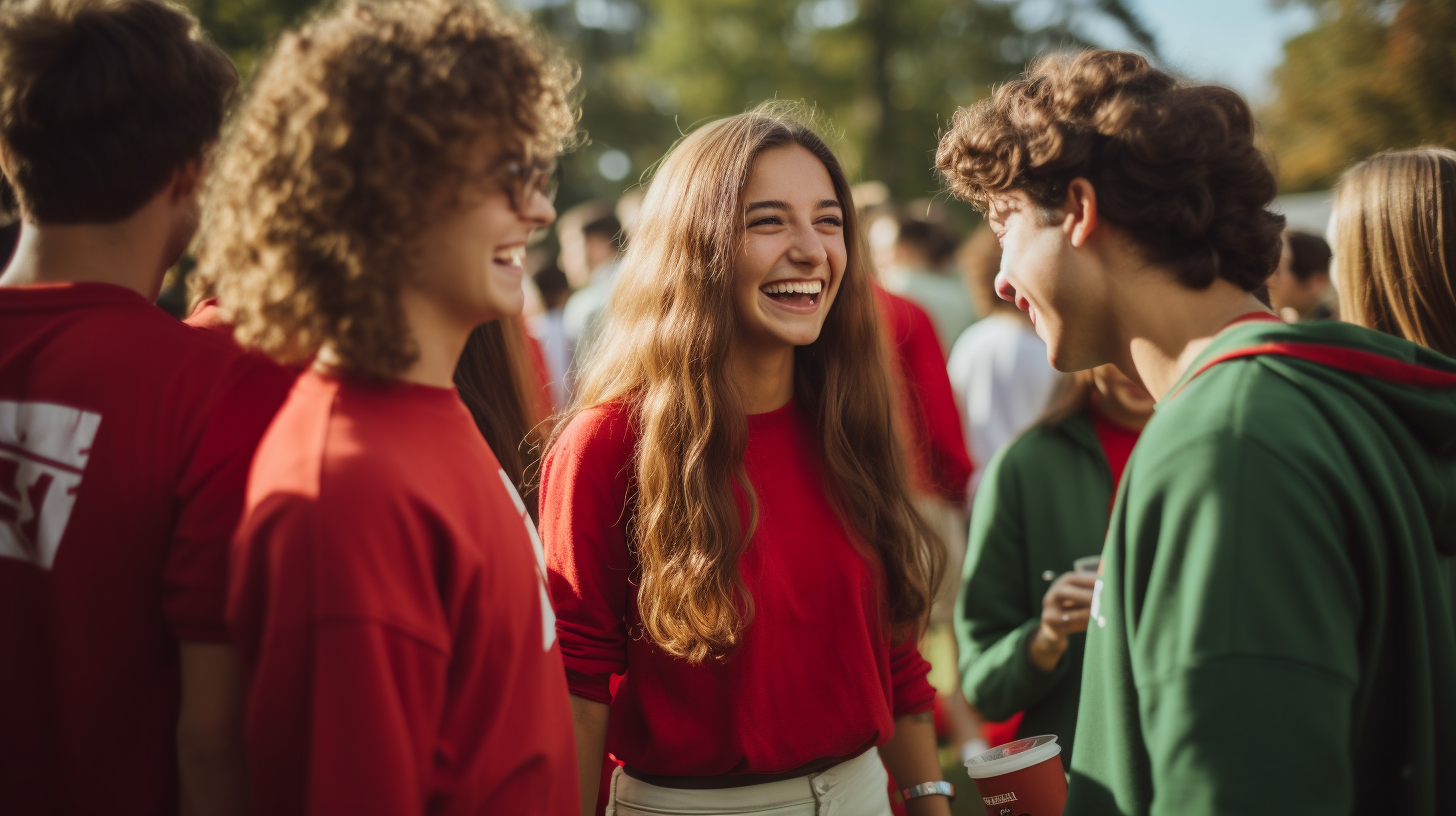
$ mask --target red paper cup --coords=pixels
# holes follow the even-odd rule
[[[1067,796],[1067,783],[1059,756],[1061,751],[1054,735],[1045,735],[1015,741],[976,755],[965,762],[965,766],[981,798],[988,816],[1062,816]]]

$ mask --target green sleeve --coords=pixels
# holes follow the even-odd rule
[[[1115,616],[1130,622],[1127,643],[1143,740],[1147,748],[1153,798],[1150,813],[1183,816],[1207,814],[1278,815],[1350,813],[1353,801],[1351,753],[1355,693],[1360,670],[1357,640],[1361,611],[1359,583],[1346,545],[1341,511],[1316,463],[1294,466],[1253,438],[1220,433],[1191,442],[1180,454],[1163,458],[1141,484],[1130,484],[1126,521],[1129,546],[1118,578],[1128,583]]]
[[[1002,720],[1034,706],[1055,688],[1071,661],[1065,659],[1050,673],[1041,671],[1029,659],[1026,645],[1038,626],[1041,598],[1028,597],[1027,554],[1022,498],[1018,488],[1013,444],[1003,448],[992,460],[980,484],[973,507],[968,548],[955,617],[963,690],[966,698],[991,720]]]

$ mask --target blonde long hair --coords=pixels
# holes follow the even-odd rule
[[[1456,231],[1456,150],[1429,147],[1379,154],[1347,170],[1335,190],[1335,260],[1341,319],[1404,338],[1450,356],[1456,356]]]
[[[680,141],[663,161],[651,183],[613,295],[604,333],[580,377],[577,398],[561,428],[577,413],[602,404],[630,404],[639,434],[635,462],[636,488],[630,538],[640,569],[638,607],[645,633],[666,652],[695,663],[732,652],[753,615],[753,602],[739,571],[739,558],[757,525],[757,500],[742,463],[747,440],[746,414],[728,368],[736,330],[733,287],[737,254],[745,233],[742,194],[756,157],[766,149],[798,144],[824,162],[844,209],[847,264],[840,287],[817,342],[795,349],[794,391],[798,406],[815,418],[827,493],[841,519],[879,559],[885,578],[885,621],[898,635],[924,626],[946,557],[912,503],[905,456],[896,435],[891,383],[882,350],[867,255],[844,173],[824,141],[784,106],[764,107],[707,124]],[[742,529],[733,484],[745,491],[751,509],[748,530]]]

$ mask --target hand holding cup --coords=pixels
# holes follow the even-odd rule
[[[1068,645],[1067,635],[1085,631],[1088,625],[1096,574],[1078,571],[1064,573],[1054,580],[1044,596],[1040,624],[1035,634],[1028,644],[1028,652],[1033,664],[1044,671],[1052,671],[1056,667]]]

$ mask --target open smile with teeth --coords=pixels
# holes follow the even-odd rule
[[[492,257],[493,262],[501,265],[514,267],[518,269],[523,268],[526,249],[524,245],[520,245],[503,250],[497,251]]]
[[[811,308],[817,305],[819,298],[824,286],[823,281],[785,281],[773,282],[760,287],[760,291],[777,303],[802,308]]]

